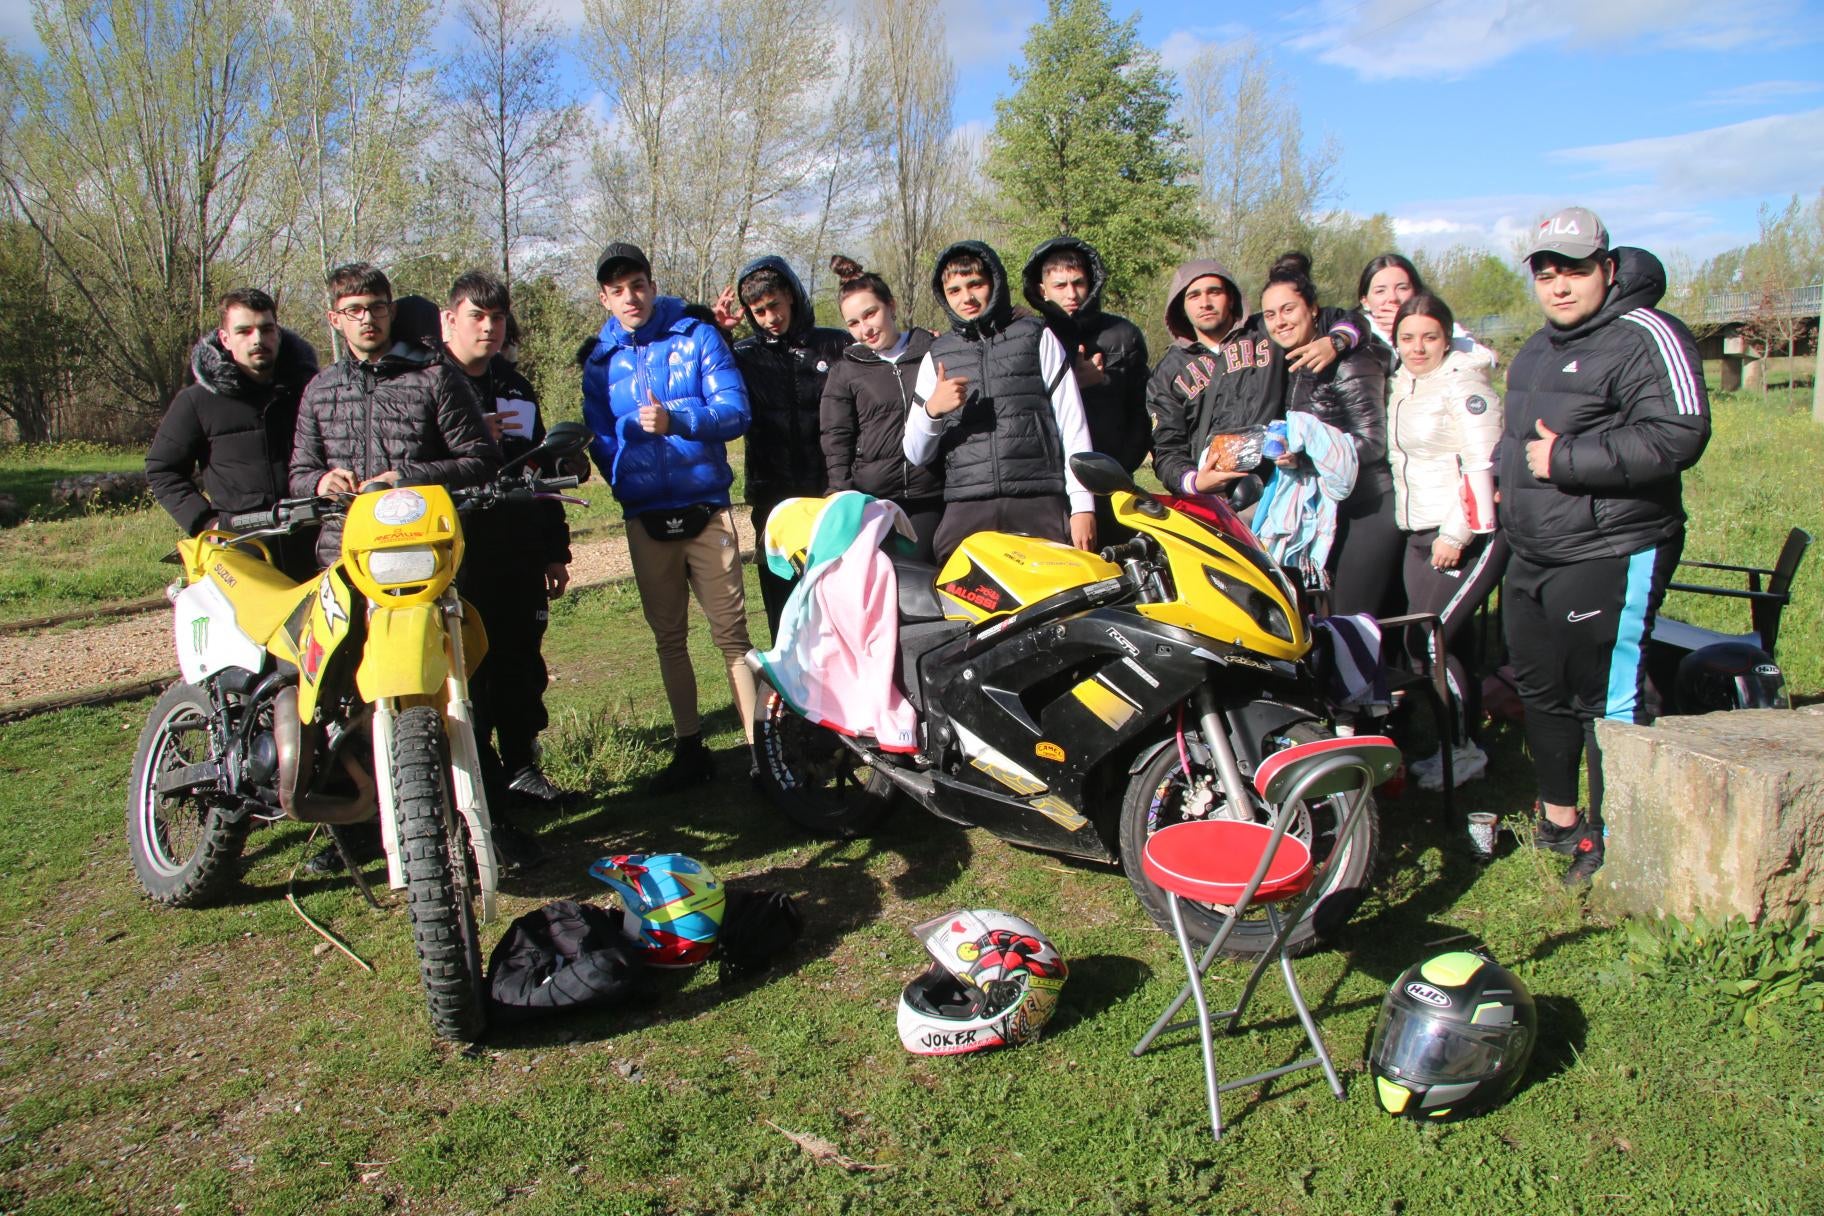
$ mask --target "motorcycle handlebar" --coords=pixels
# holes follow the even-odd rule
[[[1123,543],[1102,548],[1101,555],[1104,560],[1119,565],[1129,560],[1146,558],[1149,554],[1147,543],[1138,536]]]

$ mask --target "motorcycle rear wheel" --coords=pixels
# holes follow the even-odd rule
[[[794,713],[777,691],[763,688],[755,723],[755,747],[760,783],[767,798],[789,819],[812,832],[844,838],[858,837],[872,830],[893,806],[899,791],[890,779],[860,759],[833,731],[810,722]]]
[[[1203,778],[1220,791],[1214,772],[1192,760],[1193,772],[1188,781],[1175,743],[1156,753],[1131,780],[1124,799],[1119,831],[1122,866],[1142,905],[1156,924],[1170,932],[1172,925],[1167,894],[1144,875],[1141,862],[1147,838],[1156,830],[1187,819],[1225,814],[1225,801],[1218,791],[1214,805],[1201,815],[1191,812],[1185,796]],[[1378,843],[1378,808],[1370,798],[1349,840],[1341,843],[1346,852],[1328,874],[1324,891],[1289,935],[1288,948],[1294,956],[1309,952],[1328,934],[1347,921],[1365,897]],[[1337,796],[1306,803],[1287,832],[1311,845],[1314,863],[1321,863],[1338,846],[1337,833],[1348,806]],[[1262,908],[1252,908],[1225,942],[1224,955],[1254,959],[1271,946],[1272,935]],[[1181,904],[1187,929],[1195,944],[1208,944],[1229,918],[1213,906],[1185,900]],[[1283,732],[1292,744],[1328,737],[1316,723],[1300,723]],[[1262,823],[1268,816],[1257,797],[1247,815]]]
[[[228,821],[225,810],[200,793],[160,794],[156,787],[160,775],[195,764],[219,761],[209,720],[214,707],[206,690],[181,682],[167,689],[156,703],[141,734],[132,767],[126,810],[126,830],[131,860],[139,886],[154,902],[173,907],[203,906],[233,880],[249,826],[247,820]]]
[[[435,707],[417,706],[398,713],[393,728],[392,765],[401,864],[404,871],[407,902],[433,1030],[440,1039],[466,1043],[478,1041],[485,1029],[482,969],[464,824],[457,817],[447,775],[447,746],[442,720]]]

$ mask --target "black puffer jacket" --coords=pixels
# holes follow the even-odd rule
[[[196,382],[175,395],[148,450],[145,467],[154,495],[187,534],[194,535],[214,523],[216,516],[263,509],[287,496],[290,463],[300,394],[318,368],[317,355],[309,343],[291,330],[282,330],[272,383],[262,384],[249,378],[211,332],[194,346],[191,365]],[[200,469],[203,489],[199,492],[195,478]]]
[[[818,419],[825,378],[851,340],[844,331],[816,327],[813,305],[794,272],[782,258],[770,256],[757,259],[742,270],[737,284],[763,268],[778,271],[791,288],[791,321],[783,335],[772,337],[755,325],[750,310],[746,316],[756,332],[734,344],[733,353],[747,391],[751,418],[746,438],[746,500],[751,504],[771,503],[793,495],[823,495],[827,481]]]
[[[1144,462],[1151,447],[1151,427],[1145,405],[1150,364],[1144,335],[1130,320],[1101,311],[1106,272],[1097,249],[1077,237],[1060,236],[1039,244],[1023,269],[1024,298],[1042,314],[1070,357],[1103,355],[1103,383],[1079,385],[1094,449],[1117,459],[1130,473]],[[1039,285],[1045,259],[1062,251],[1077,251],[1089,265],[1090,295],[1075,314],[1068,315],[1044,298]]]
[[[570,563],[569,530],[562,503],[554,501],[502,505],[465,522],[465,533],[472,549],[479,543],[489,555],[496,554],[519,569],[541,571],[545,565]],[[442,353],[449,365],[466,379],[484,413],[500,412],[502,401],[523,401],[531,404],[533,423],[532,436],[504,435],[499,447],[505,460],[515,459],[536,446],[545,438],[546,428],[536,393],[530,381],[505,359],[495,355],[480,377],[467,375],[445,349]],[[556,476],[556,470],[545,470],[546,475]]]
[[[1004,266],[991,246],[966,240],[953,245],[940,254],[932,279],[933,295],[944,301],[942,269],[956,255],[967,251],[984,260],[993,288],[987,309],[974,320],[966,321],[943,303],[953,329],[935,339],[927,357],[950,373],[969,377],[964,406],[946,415],[938,449],[943,461],[944,493],[947,502],[1065,494],[1064,447],[1042,366],[1039,346],[1047,328],[1039,317],[1014,315]],[[1067,362],[1059,370],[1059,376],[1072,375]]]
[[[1393,486],[1387,450],[1386,387],[1387,349],[1374,340],[1347,353],[1317,375],[1303,369],[1290,375],[1287,398],[1287,410],[1308,412],[1353,440],[1360,468],[1351,498],[1360,501],[1385,492]]]
[[[396,470],[406,482],[435,483],[454,488],[482,484],[502,462],[499,450],[487,435],[478,403],[466,379],[427,347],[398,343],[378,360],[369,363],[346,356],[313,378],[302,394],[290,470],[290,490],[295,495],[311,495],[324,474],[334,468],[350,469],[358,483],[389,470]],[[317,544],[318,559],[326,565],[340,554],[341,521],[327,522]]]
[[[907,415],[913,407],[914,389],[921,360],[934,341],[928,330],[913,328],[908,334],[906,348],[898,360],[890,363],[861,342],[848,347],[825,383],[820,412],[823,449],[831,491],[856,490],[901,502],[942,497],[943,479],[939,467],[913,465],[904,457],[903,440]]]
[[[1680,535],[1684,526],[1680,473],[1698,460],[1708,443],[1711,421],[1702,368],[1692,337],[1681,321],[1654,308],[1665,292],[1665,273],[1658,259],[1642,249],[1616,248],[1617,277],[1597,315],[1573,329],[1543,328],[1515,356],[1507,377],[1505,432],[1498,448],[1499,522],[1515,553],[1537,564],[1556,565],[1597,558],[1627,556]],[[1551,445],[1550,480],[1535,479],[1528,468],[1525,449],[1541,421],[1561,437]]]

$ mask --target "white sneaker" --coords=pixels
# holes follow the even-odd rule
[[[1459,787],[1467,782],[1484,776],[1488,765],[1487,755],[1479,745],[1471,742],[1458,745],[1452,751],[1453,785]],[[1441,792],[1443,788],[1443,772],[1442,751],[1412,764],[1409,769],[1420,788],[1429,792]]]

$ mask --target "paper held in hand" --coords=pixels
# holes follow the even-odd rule
[[[531,400],[518,399],[496,398],[495,409],[501,416],[505,434],[526,438],[531,438],[533,434],[535,405]]]

